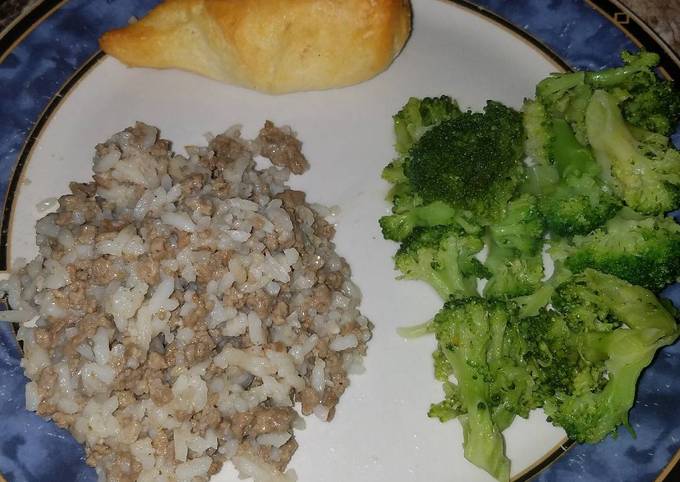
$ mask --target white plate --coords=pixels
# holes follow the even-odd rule
[[[10,234],[10,258],[34,256],[35,220],[41,215],[35,207],[41,200],[66,193],[69,180],[88,181],[94,144],[138,120],[160,127],[163,136],[174,141],[175,150],[182,151],[185,144],[205,144],[204,133],[218,133],[234,123],[243,124],[245,135],[254,135],[266,119],[292,126],[298,133],[312,169],[290,183],[308,192],[308,201],[340,206],[336,242],[339,251],[351,264],[354,279],[363,292],[362,312],[375,323],[374,339],[369,344],[365,375],[353,376],[332,423],[323,423],[309,416],[306,429],[297,433],[299,448],[291,463],[302,482],[442,481],[447,480],[476,481],[493,480],[463,458],[461,426],[455,421],[444,424],[426,417],[429,404],[442,399],[441,383],[434,381],[431,354],[435,341],[430,338],[406,342],[396,334],[395,327],[427,321],[442,305],[435,293],[423,283],[395,280],[391,257],[397,245],[382,239],[376,220],[390,209],[384,198],[388,186],[380,178],[380,170],[393,157],[392,115],[412,96],[451,94],[464,107],[479,109],[487,99],[496,99],[518,108],[541,78],[558,69],[539,50],[508,31],[490,26],[488,20],[444,1],[414,1],[414,29],[410,41],[390,69],[367,83],[339,90],[271,96],[221,84],[188,73],[126,68],[108,56],[91,69],[55,112],[35,146],[18,189]],[[563,432],[549,425],[538,411],[527,421],[519,420],[506,432],[507,448],[515,475],[538,460],[563,439]],[[214,480],[224,482],[237,480],[235,471],[228,465]]]

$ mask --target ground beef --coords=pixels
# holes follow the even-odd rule
[[[301,151],[302,144],[298,139],[294,137],[290,131],[276,127],[271,121],[266,121],[264,127],[261,129],[256,141],[260,143],[260,154],[268,159],[275,165],[288,168],[294,174],[301,174],[309,168],[308,162]]]
[[[273,432],[280,432],[290,430],[293,422],[296,417],[296,413],[292,408],[284,407],[276,408],[265,408],[254,411],[254,415],[249,424],[246,433],[249,436],[255,436],[266,433]]]

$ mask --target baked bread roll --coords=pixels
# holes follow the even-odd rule
[[[104,34],[100,40],[102,50],[130,66],[185,69],[219,80],[269,93],[283,93],[295,91],[323,89],[350,85],[366,80],[385,70],[400,51],[408,38],[411,26],[411,10],[408,0],[165,0],[142,19],[126,27]]]

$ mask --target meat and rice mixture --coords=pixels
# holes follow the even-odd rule
[[[333,250],[334,227],[323,218],[330,213],[306,203],[304,193],[286,188],[289,172],[302,173],[308,165],[292,132],[267,122],[254,141],[244,140],[236,127],[212,139],[207,147],[188,147],[186,157],[172,153],[169,141],[158,138],[158,129],[139,123],[95,147],[93,183],[70,185],[71,193],[60,198],[58,211],[37,221],[38,258],[17,269],[9,280],[0,285],[13,309],[5,316],[21,322],[17,337],[24,342],[27,406],[69,430],[86,446],[87,462],[96,467],[102,481],[205,481],[230,459],[242,474],[260,480],[290,480],[283,472],[297,447],[292,431],[302,423],[297,410],[330,421],[352,370],[359,367],[372,326],[357,310],[361,295],[350,279],[349,265]],[[258,171],[253,157],[267,157],[273,165]]]

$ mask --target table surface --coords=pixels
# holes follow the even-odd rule
[[[675,52],[680,53],[680,0],[621,0],[620,3],[626,6],[644,21],[662,37]]]
[[[627,7],[662,37],[675,52],[680,52],[680,0],[617,0],[623,5]],[[17,16],[23,11],[42,0],[0,0],[0,32]]]

